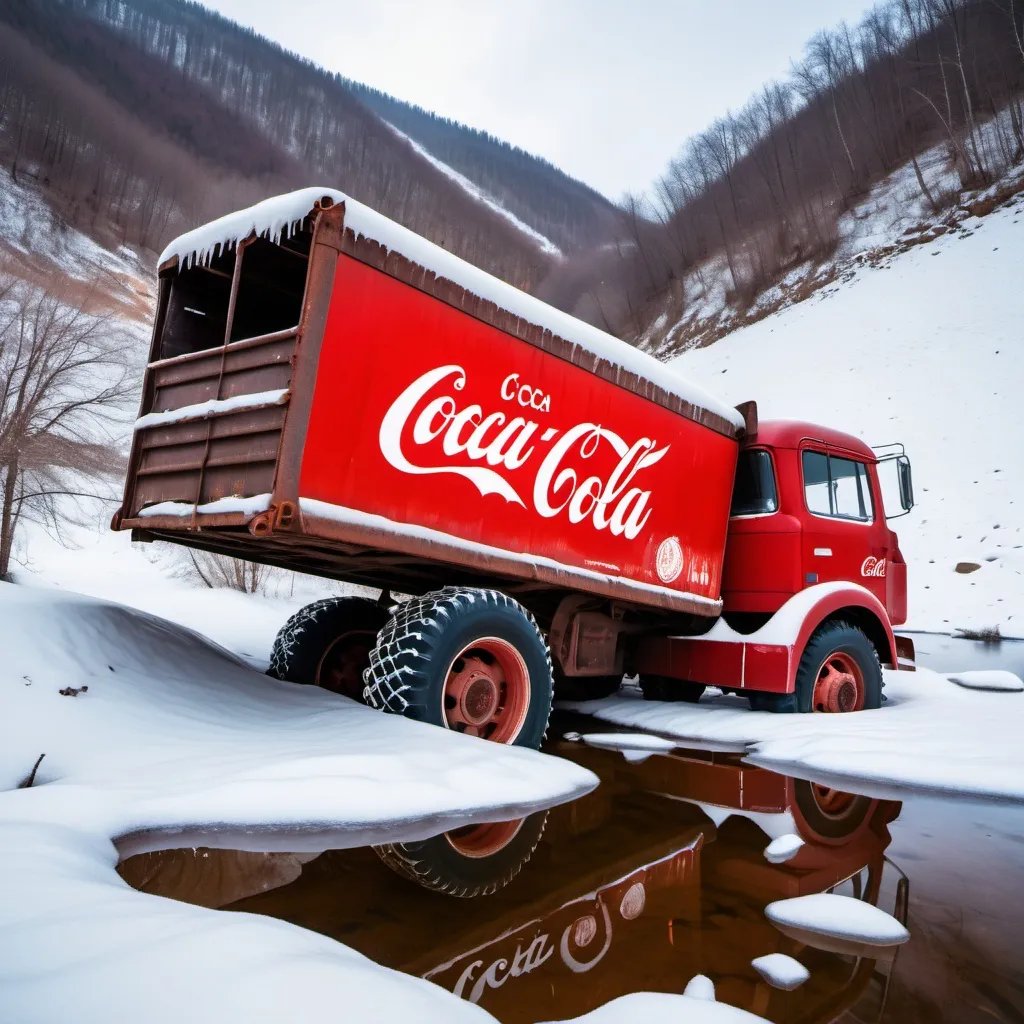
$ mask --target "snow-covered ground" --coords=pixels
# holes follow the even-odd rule
[[[139,611],[49,589],[0,584],[0,876],[5,879],[0,907],[0,1017],[20,1021],[312,1019],[344,1003],[348,1020],[490,1020],[483,1011],[425,982],[386,970],[330,939],[266,918],[222,914],[135,892],[116,876],[116,838],[122,853],[201,843],[243,849],[309,851],[423,837],[473,821],[513,818],[586,792],[598,779],[575,764],[521,748],[504,747],[379,713],[326,691],[274,681],[194,633]]]
[[[322,689],[279,682],[251,669],[226,651],[169,622],[124,607],[48,590],[0,584],[0,682],[0,786],[10,791],[26,776],[41,753],[45,755],[32,788],[6,793],[0,799],[0,820],[37,820],[93,829],[113,838],[166,829],[202,832],[204,845],[238,845],[240,830],[287,830],[294,845],[297,833],[310,832],[315,847],[328,832],[332,839],[319,847],[362,845],[411,832],[420,838],[469,821],[509,819],[580,794],[596,785],[596,778],[573,764],[520,748],[498,747],[397,717],[385,716]]]
[[[135,891],[116,875],[117,852],[107,838],[60,825],[17,822],[0,824],[0,872],[10,890],[0,902],[0,1018],[20,1024],[53,1024],[63,1022],[297,1021],[331,1019],[388,1024],[401,1020],[433,1022],[494,1021],[488,1013],[428,982],[381,967],[355,951],[322,935],[263,916],[214,911]]]
[[[599,701],[569,703],[564,706],[582,711],[610,724],[674,738],[684,745],[744,750],[751,762],[789,774],[828,782],[839,787],[898,797],[908,789],[1024,800],[1024,749],[1019,740],[1024,731],[1024,696],[1019,692],[966,690],[940,674],[920,667],[916,672],[885,672],[885,704],[878,710],[836,715],[783,715],[750,711],[747,699],[710,692],[697,704],[644,701],[637,690],[625,687],[618,695]]]
[[[810,298],[729,335],[708,347],[686,352],[672,363],[685,377],[735,402],[756,398],[761,418],[804,419],[846,430],[875,445],[901,440],[912,460],[917,506],[909,516],[892,521],[909,567],[909,627],[948,632],[961,627],[999,627],[1004,635],[1024,636],[1024,476],[1018,438],[1023,421],[1020,392],[1024,374],[1024,339],[1020,306],[1020,268],[1024,263],[1024,193],[1011,205],[963,223],[961,233],[949,233],[896,256],[881,266],[862,265],[848,280],[830,286]],[[981,566],[968,574],[954,571],[959,562]]]

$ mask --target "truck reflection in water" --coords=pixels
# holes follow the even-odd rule
[[[488,897],[462,901],[403,882],[366,849],[328,852],[320,856],[176,850],[133,857],[120,866],[124,877],[138,888],[176,898],[278,917],[336,938],[385,965],[429,979],[510,1023],[575,1017],[628,991],[679,991],[699,972],[714,980],[718,999],[775,1021],[875,1021],[882,1016],[896,949],[864,950],[809,933],[787,937],[765,918],[764,907],[775,900],[829,890],[865,900],[906,921],[908,883],[886,856],[890,825],[902,805],[844,793],[740,763],[738,755],[679,750],[629,762],[620,752],[559,740],[549,750],[583,764],[601,776],[601,786],[584,798],[549,812],[544,837],[529,863],[508,887]],[[773,988],[751,967],[751,961],[774,951],[796,956],[810,971],[810,980],[792,992]],[[763,853],[771,838],[796,833],[805,843],[784,863],[770,863]]]

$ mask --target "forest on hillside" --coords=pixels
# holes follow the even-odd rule
[[[7,0],[0,9],[0,160],[13,179],[41,185],[63,219],[109,244],[131,243],[155,250],[186,227],[277,192],[313,183],[338,187],[466,259],[622,337],[637,341],[661,313],[678,317],[709,283],[706,268],[723,263],[725,300],[739,310],[798,265],[830,260],[839,242],[839,221],[880,179],[910,165],[928,208],[937,213],[955,201],[959,192],[931,188],[917,163],[919,155],[940,146],[962,189],[982,187],[1024,156],[1024,0],[882,0],[857,24],[819,31],[785,80],[769,83],[741,110],[727,113],[683,144],[677,157],[645,195],[626,196],[617,207],[547,162],[489,136],[326,71],[190,0]],[[460,174],[562,250],[560,259],[425,158],[408,139]]]
[[[696,291],[705,292],[704,269],[713,258],[726,263],[726,301],[740,310],[796,265],[829,259],[837,247],[839,219],[879,181],[909,163],[928,208],[935,214],[958,199],[959,190],[941,195],[930,190],[916,158],[939,145],[962,190],[982,188],[1024,155],[1024,0],[882,0],[858,23],[816,33],[786,80],[769,83],[739,111],[726,113],[687,142],[647,195],[626,197],[623,206],[629,231],[612,250],[578,255],[557,269],[542,286],[544,297],[636,340],[662,311],[679,318],[691,297],[687,279],[696,279]]]
[[[571,252],[606,242],[613,235],[619,219],[609,201],[585,184],[570,178],[551,164],[485,132],[473,130],[450,119],[396,99],[382,92],[354,82],[347,82],[347,87],[363,102],[385,120],[420,143],[433,155],[481,186],[511,212],[557,243],[562,249]]]
[[[271,194],[312,183],[337,187],[449,249],[521,287],[530,288],[547,273],[549,259],[532,240],[423,159],[355,94],[349,83],[195,3],[173,0],[9,0],[0,11],[0,152],[12,177],[27,176],[44,184],[69,222],[94,234],[157,249],[181,229]],[[543,162],[518,154],[518,166],[534,169],[522,182],[516,211],[566,242],[593,242],[617,215],[610,203]]]

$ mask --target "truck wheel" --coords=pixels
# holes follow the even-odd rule
[[[556,667],[553,672],[555,700],[570,701],[585,701],[602,699],[611,696],[621,687],[622,675],[614,675],[590,677],[569,677]]]
[[[491,894],[506,886],[529,860],[540,840],[548,816],[545,811],[515,821],[470,826],[421,841],[373,847],[383,862],[400,875],[434,891],[465,898]]]
[[[538,748],[544,737],[552,703],[552,667],[548,648],[531,614],[515,601],[498,591],[459,587],[448,587],[405,602],[381,629],[364,677],[366,702],[372,707],[496,742]]]
[[[302,684],[316,685],[362,702],[363,673],[369,662],[369,654],[375,643],[377,634],[388,618],[387,611],[368,598],[348,596],[325,599],[309,604],[293,615],[280,630],[274,642],[267,674],[275,678]]]
[[[645,700],[670,702],[679,701],[694,703],[698,702],[706,689],[706,685],[659,675],[647,674],[639,674],[639,684]]]
[[[800,836],[810,842],[833,845],[849,842],[870,825],[870,821],[879,802],[863,796],[846,793],[817,783],[794,779],[794,804],[791,808]]]
[[[811,637],[801,657],[796,677],[795,698],[796,711],[838,713],[880,708],[881,704],[882,672],[876,649],[860,629],[844,621],[833,621],[821,626]]]

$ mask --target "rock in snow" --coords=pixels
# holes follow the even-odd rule
[[[950,681],[964,688],[975,690],[1003,692],[1019,692],[1024,691],[1024,682],[1014,673],[1003,670],[976,670],[946,675]]]
[[[809,972],[800,962],[785,954],[779,953],[773,953],[755,959],[750,963],[762,978],[775,988],[790,991],[798,987],[810,977]]]
[[[902,924],[889,914],[875,906],[851,897],[826,893],[818,893],[770,903],[765,909],[766,916],[787,935],[797,936],[817,948],[832,950],[849,948],[847,944],[869,947],[889,947],[905,943],[911,935]]]
[[[804,844],[804,840],[799,836],[791,833],[777,837],[764,849],[764,856],[770,863],[779,864],[792,859]]]

